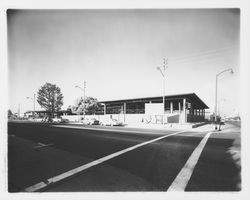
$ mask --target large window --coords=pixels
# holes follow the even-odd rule
[[[106,108],[106,114],[118,114],[123,113],[123,106],[120,104],[110,104],[112,105],[107,105]]]
[[[126,113],[129,114],[144,114],[145,112],[145,104],[143,103],[127,103],[126,106]]]

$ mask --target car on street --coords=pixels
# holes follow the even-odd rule
[[[102,120],[101,123],[101,125],[108,126],[121,126],[124,124],[116,119],[107,119],[109,120],[105,119],[107,120]]]
[[[61,118],[61,122],[59,123],[69,123],[69,119]]]
[[[81,121],[84,125],[100,125],[101,124],[100,121],[95,118],[90,118],[92,119],[86,118],[82,118]]]
[[[59,117],[54,117],[56,118],[52,118],[52,122],[55,123],[59,123],[63,120]]]

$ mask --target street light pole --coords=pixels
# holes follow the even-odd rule
[[[85,118],[85,97],[86,99],[85,95],[86,85],[86,81],[84,81],[84,87],[83,88],[77,85],[77,86],[74,87],[81,89],[83,92],[83,98],[84,96],[83,103],[83,114]]]
[[[164,58],[163,61],[163,65],[161,70],[161,67],[157,67],[157,68],[160,72],[163,77],[163,125],[164,125],[166,120],[165,119],[165,90],[166,74],[166,69],[168,68],[167,65],[167,61],[169,60]]]
[[[35,113],[35,104],[36,94],[34,94],[33,103],[33,107]]]
[[[216,124],[218,111],[217,100],[217,98],[218,94],[217,96],[218,92],[218,77],[222,74],[228,71],[233,74],[233,69],[231,68],[227,68],[229,69],[226,69],[222,71],[216,75],[216,81],[215,96],[215,109],[214,114],[215,112],[215,119],[214,117],[215,121],[215,124]],[[216,128],[217,130],[217,125],[215,125],[215,130]]]
[[[218,101],[218,106],[217,111],[218,109],[218,115],[220,116],[222,112],[220,111],[222,110],[221,107],[222,109],[221,102],[223,102],[221,101],[226,102],[226,99],[222,99]]]
[[[27,97],[25,98],[33,100],[33,115],[35,115],[35,103],[36,95],[34,94],[33,98],[31,97]]]

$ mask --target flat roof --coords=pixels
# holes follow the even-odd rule
[[[208,109],[209,107],[194,93],[184,93],[186,94],[181,94],[167,95],[165,96],[165,100],[173,100],[182,99],[186,98],[189,102],[193,103],[195,109]],[[98,102],[100,103],[108,104],[117,103],[135,103],[153,101],[157,101],[162,100],[162,96],[157,96],[155,97],[149,97],[139,98],[125,99],[119,100],[103,101]]]

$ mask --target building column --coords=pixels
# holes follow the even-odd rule
[[[181,103],[179,102],[178,101],[179,113],[181,113]]]
[[[174,113],[173,112],[173,102],[170,102],[170,114]]]
[[[123,111],[124,115],[124,123],[126,120],[126,103],[124,102],[123,108],[125,109]]]
[[[184,97],[183,102],[183,111],[184,119],[184,123],[188,122],[187,121],[186,110],[186,100]]]
[[[124,111],[123,109],[124,114],[126,114],[126,103],[124,103],[123,107]]]
[[[104,104],[104,115],[106,115],[106,104]]]

